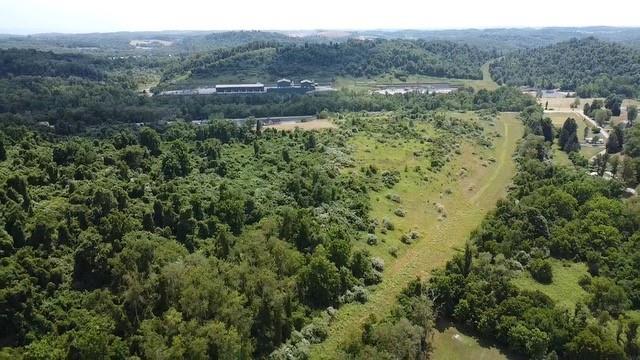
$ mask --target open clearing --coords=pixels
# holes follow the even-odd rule
[[[462,153],[430,180],[426,182],[413,171],[404,172],[405,165],[409,168],[414,165],[411,144],[400,146],[386,145],[382,148],[373,140],[357,136],[353,143],[356,149],[356,168],[374,163],[380,170],[397,170],[401,172],[401,181],[391,189],[382,190],[371,195],[372,219],[391,218],[395,225],[395,230],[378,236],[382,242],[378,246],[368,247],[372,255],[382,257],[387,264],[382,281],[372,292],[369,301],[364,304],[348,304],[341,307],[330,326],[329,336],[323,343],[312,346],[311,359],[336,359],[336,349],[350,337],[359,336],[363,322],[371,313],[382,316],[393,307],[397,296],[408,283],[417,277],[426,278],[433,269],[444,266],[454,253],[463,247],[471,231],[479,225],[488,211],[494,207],[497,200],[503,197],[516,169],[512,156],[518,141],[523,136],[523,126],[514,114],[501,114],[494,127],[484,123],[488,131],[497,131],[501,136],[495,139],[496,146],[492,149],[484,149],[468,144],[462,146]],[[402,219],[393,215],[393,210],[400,206],[386,198],[386,194],[397,194],[408,214]],[[414,229],[421,234],[421,238],[411,245],[404,245],[399,241],[401,234]],[[388,251],[392,247],[398,247],[397,259],[392,257]],[[446,217],[440,216],[436,203],[446,212]],[[493,163],[483,160],[491,157],[497,159]],[[435,350],[434,359],[438,359],[439,348]],[[463,167],[467,169],[464,175],[460,175]],[[470,351],[481,351],[480,347]]]
[[[555,97],[543,97],[538,99],[538,103],[544,107],[548,101],[548,110],[564,111],[571,112],[572,110],[570,106],[575,100],[575,98]],[[592,103],[594,99],[604,100],[604,98],[580,98],[580,104],[577,109],[581,111],[585,103]],[[624,107],[633,104],[640,107],[640,101],[631,99],[624,99],[622,106]]]
[[[387,74],[375,77],[367,78],[339,77],[335,79],[334,86],[339,89],[343,88],[369,90],[379,85],[388,85],[392,84],[396,85],[417,83],[428,84],[441,84],[445,83],[454,86],[459,86],[472,87],[476,91],[481,89],[494,90],[498,88],[498,84],[492,79],[489,70],[490,61],[481,67],[483,78],[482,80],[466,79],[458,79],[437,77],[421,75],[409,75],[401,80],[391,74]]]
[[[337,127],[331,120],[325,119],[319,119],[303,122],[285,122],[277,124],[265,126],[265,128],[272,128],[277,130],[294,131],[295,129],[306,130],[332,129]]]
[[[584,130],[586,127],[590,127],[584,118],[575,112],[567,111],[569,112],[549,112],[544,114],[551,119],[553,124],[557,129],[561,129],[567,118],[573,118],[578,125],[577,134],[579,141],[583,144],[580,152],[585,158],[589,159],[603,150],[604,146],[598,146],[584,145]],[[559,148],[556,140],[556,144],[553,146],[554,150],[554,158],[559,165],[569,165],[571,163],[566,153],[562,152]],[[588,131],[587,137],[595,135]]]
[[[513,280],[513,283],[521,289],[534,290],[538,290],[544,293],[561,306],[573,311],[577,302],[586,300],[588,294],[578,283],[580,277],[587,274],[587,266],[583,263],[576,263],[552,259],[553,276],[553,280],[551,284],[542,284],[533,279],[527,271],[522,272],[520,276]]]
[[[512,354],[508,355],[500,349],[488,344],[483,344],[476,338],[460,331],[448,321],[440,320],[437,325],[438,330],[433,339],[433,343],[435,350],[430,359],[445,360],[492,360],[517,359]]]

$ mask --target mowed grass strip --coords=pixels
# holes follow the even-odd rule
[[[329,329],[329,336],[323,343],[312,346],[311,359],[336,359],[339,346],[353,336],[360,336],[362,324],[370,314],[385,316],[392,308],[399,294],[409,282],[417,277],[426,278],[433,269],[442,267],[467,240],[470,232],[478,226],[488,211],[494,207],[497,200],[503,197],[516,169],[512,156],[518,141],[523,136],[523,126],[514,114],[501,114],[493,130],[501,134],[494,148],[481,150],[477,146],[463,145],[461,154],[428,182],[421,181],[416,174],[402,171],[401,181],[390,190],[372,194],[372,217],[380,219],[385,216],[394,220],[397,229],[386,234],[385,241],[380,245],[369,248],[374,255],[384,257],[387,264],[382,283],[377,286],[366,304],[346,304],[340,308]],[[367,151],[367,139],[357,138],[354,143],[357,151],[355,156],[359,166],[369,165],[372,160],[381,170],[410,168],[414,159],[407,146],[386,148]],[[408,212],[404,218],[394,217],[392,210],[399,206],[384,197],[388,191],[398,195],[402,201],[401,206]],[[400,244],[399,237],[408,230],[415,230],[421,234],[421,238],[411,245]],[[397,258],[390,257],[384,249],[392,246],[399,246]],[[439,204],[447,216],[442,218],[433,203]],[[493,157],[499,161],[488,163],[479,159],[480,155],[484,158]],[[459,176],[463,166],[467,175]]]

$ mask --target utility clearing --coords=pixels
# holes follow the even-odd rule
[[[360,336],[362,324],[371,313],[382,318],[392,307],[397,297],[410,281],[418,277],[427,278],[432,270],[443,267],[448,259],[463,247],[470,234],[481,222],[487,212],[494,208],[496,201],[505,196],[507,188],[517,168],[512,157],[519,139],[523,136],[524,129],[516,114],[502,112],[493,124],[486,121],[482,123],[486,131],[498,133],[492,148],[481,148],[466,142],[462,145],[460,153],[425,185],[413,173],[402,170],[413,165],[411,149],[406,147],[377,148],[372,142],[358,138],[354,139],[356,164],[364,166],[373,163],[382,170],[399,170],[402,174],[400,182],[392,188],[371,193],[372,217],[379,220],[386,218],[393,219],[396,228],[381,237],[382,245],[371,249],[372,255],[382,257],[386,263],[383,280],[372,292],[368,302],[364,304],[347,304],[341,307],[330,325],[328,338],[323,342],[312,347],[311,359],[333,359],[337,357],[337,349],[351,337]],[[408,231],[416,231],[420,236],[413,244],[407,245],[400,243],[399,238]],[[394,218],[393,209],[398,209],[398,204],[390,199],[389,194],[397,195],[408,215]],[[470,347],[468,342],[460,342],[461,351],[481,352],[486,350],[479,345]],[[432,358],[444,358],[451,350],[436,348]],[[436,333],[435,345],[445,343],[436,339],[441,336],[451,336],[450,332]],[[396,257],[391,256],[385,249],[397,247]],[[496,358],[497,350],[491,350],[492,354],[489,358]]]

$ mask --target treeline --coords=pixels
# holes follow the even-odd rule
[[[535,109],[528,109],[521,116],[529,129],[518,151],[518,173],[507,199],[499,201],[496,208],[473,234],[467,246],[421,287],[429,288],[414,297],[433,299],[437,315],[454,320],[457,324],[530,359],[634,359],[640,356],[639,320],[632,312],[640,308],[640,269],[635,262],[640,256],[640,222],[638,218],[639,204],[636,199],[621,201],[622,187],[620,183],[589,176],[582,170],[558,166],[549,161],[551,155],[550,142],[545,140],[548,126]],[[517,287],[512,280],[527,271],[537,282],[550,283],[560,274],[554,273],[553,261],[578,261],[587,264],[588,273],[578,281],[589,296],[568,310],[541,292]],[[418,285],[412,284],[407,293]]]
[[[559,88],[565,90],[576,91],[579,97],[606,97],[612,94],[620,94],[630,98],[638,97],[640,89],[640,52],[636,50],[617,43],[611,43],[592,38],[578,40],[574,39],[542,48],[517,51],[509,54],[491,64],[490,70],[493,78],[500,84],[533,86],[546,89]]]
[[[164,65],[164,60],[142,57],[122,57],[116,58],[96,57],[74,54],[57,54],[49,52],[10,49],[0,51],[0,124],[34,124],[40,122],[49,122],[61,134],[76,133],[88,126],[113,123],[150,122],[168,116],[168,110],[155,109],[147,98],[137,94],[137,81]]]
[[[353,91],[341,91],[308,95],[280,95],[276,94],[215,96],[142,96],[136,92],[134,84],[124,71],[111,75],[111,80],[100,82],[77,78],[41,77],[24,76],[0,79],[0,124],[35,124],[39,122],[47,122],[54,127],[57,134],[77,134],[89,127],[104,126],[111,124],[136,123],[157,124],[174,119],[199,120],[213,118],[236,118],[318,114],[323,111],[335,112],[358,111],[376,111],[406,109],[417,112],[439,108],[470,110],[492,108],[502,111],[520,110],[534,103],[534,99],[521,93],[513,88],[505,87],[491,92],[483,90],[476,92],[467,88],[448,94],[422,94],[384,95]]]
[[[10,49],[4,50],[0,49],[0,78],[8,77],[27,76],[58,77],[79,77],[94,80],[104,80],[106,76],[104,69],[110,63],[104,59],[95,58],[78,54],[56,54],[52,52],[46,52],[29,49]]]
[[[493,56],[489,53],[468,45],[445,42],[412,41],[408,40],[379,40],[363,41],[352,40],[340,43],[306,43],[302,45],[287,45],[271,42],[254,43],[236,48],[218,50],[213,52],[190,56],[166,71],[162,81],[168,81],[177,76],[188,74],[195,78],[208,78],[226,75],[259,74],[267,79],[286,76],[296,78],[320,76],[330,78],[341,76],[370,77],[387,73],[394,73],[400,76],[415,74],[454,78],[482,79],[480,66]]]
[[[315,115],[322,111],[337,112],[364,111],[387,111],[403,109],[416,113],[442,108],[454,110],[466,110],[495,109],[499,111],[519,111],[535,103],[535,99],[522,93],[514,88],[502,87],[494,91],[481,90],[476,92],[469,88],[446,94],[427,94],[411,93],[400,95],[384,95],[345,90],[301,96],[297,95],[262,95],[220,96],[164,96],[154,97],[153,102],[163,109],[165,107],[179,109],[178,116],[188,120],[205,119],[212,117],[234,118],[301,115]]]

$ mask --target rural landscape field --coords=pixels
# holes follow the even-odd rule
[[[213,4],[186,0],[181,3],[67,1],[56,4],[39,0],[0,5],[0,359],[159,359],[377,360],[640,359],[640,125],[640,27],[636,27],[638,7],[613,0],[615,11],[587,11],[576,17],[555,16],[577,10],[573,5],[542,0],[526,13],[496,1],[422,4],[405,0],[385,6],[334,1],[301,5],[290,0]]]

